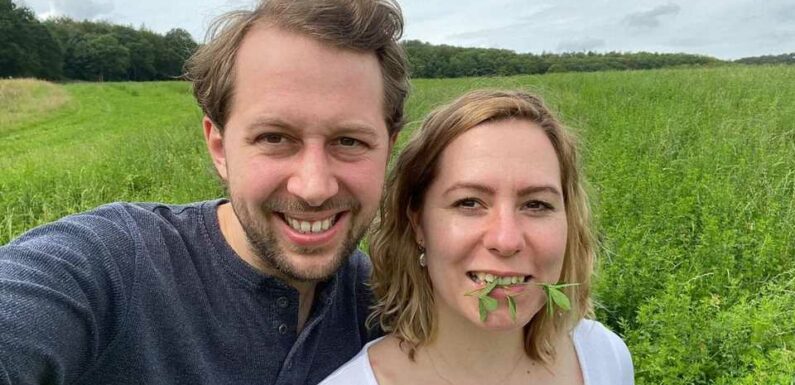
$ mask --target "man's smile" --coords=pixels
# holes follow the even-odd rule
[[[298,247],[317,247],[326,246],[334,243],[338,234],[344,234],[345,227],[349,225],[350,211],[343,211],[335,213],[317,215],[314,212],[310,218],[306,213],[294,213],[290,214],[278,212],[274,212],[274,218],[278,218],[279,224],[286,241]]]
[[[282,213],[282,217],[287,224],[295,230],[303,234],[310,233],[323,233],[336,223],[339,214],[332,215],[326,218],[313,220],[311,219],[304,219],[296,218],[287,214]]]

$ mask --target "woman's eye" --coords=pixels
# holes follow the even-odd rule
[[[471,208],[475,208],[479,206],[479,202],[477,200],[468,198],[467,199],[463,199],[459,200],[454,204],[456,207]]]
[[[526,203],[525,206],[527,208],[534,211],[542,211],[553,210],[554,208],[552,205],[546,202],[535,200]]]

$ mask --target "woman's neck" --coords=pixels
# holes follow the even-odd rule
[[[493,331],[487,330],[455,314],[439,308],[438,321],[435,338],[417,350],[417,359],[427,361],[446,383],[478,383],[487,384],[507,381],[515,371],[533,364],[524,350],[524,338],[522,326],[517,326],[515,330],[503,331]]]

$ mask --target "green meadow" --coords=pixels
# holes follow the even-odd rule
[[[578,131],[584,150],[584,164],[592,195],[601,245],[595,291],[597,318],[621,335],[633,354],[637,384],[795,384],[795,77],[795,67],[730,67],[723,68],[557,74],[495,78],[414,80],[402,143],[429,110],[472,88],[522,88],[540,93],[568,126]],[[161,201],[179,203],[223,196],[203,144],[199,111],[185,82],[52,85],[38,82],[0,81],[0,245],[37,225],[111,201]]]

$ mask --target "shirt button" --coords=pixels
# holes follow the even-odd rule
[[[286,308],[289,304],[289,300],[285,297],[279,297],[277,300],[277,305],[281,308]]]
[[[287,325],[283,323],[278,328],[279,333],[283,335],[284,335],[287,333],[288,329]]]
[[[325,302],[327,305],[331,305],[333,301],[332,297],[326,297]]]

